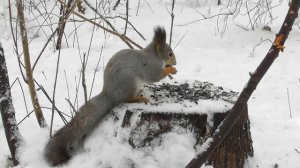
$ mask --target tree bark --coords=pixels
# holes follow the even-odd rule
[[[300,4],[300,0],[292,0],[288,11],[286,17],[278,34],[277,34],[273,44],[264,59],[254,72],[250,74],[250,78],[246,86],[241,93],[238,99],[226,118],[218,128],[219,131],[215,132],[213,136],[209,147],[204,151],[200,153],[193,158],[186,167],[189,168],[200,168],[210,157],[214,151],[221,143],[231,130],[240,117],[245,106],[250,97],[256,88],[258,84],[279,54],[280,51],[283,51],[284,47],[284,43],[287,38],[295,20],[298,16],[298,12]]]
[[[24,60],[26,72],[27,79],[29,90],[31,97],[32,104],[40,127],[46,127],[47,125],[39,103],[39,102],[35,88],[35,86],[32,73],[31,64],[30,60],[29,47],[27,35],[23,10],[22,0],[18,0],[16,1],[17,5],[17,8],[19,20],[20,31],[22,42],[24,56]]]
[[[17,155],[18,152],[17,152],[22,140],[18,127],[15,116],[15,111],[12,103],[12,99],[10,89],[10,87],[8,75],[7,68],[4,55],[4,51],[2,47],[2,44],[0,42],[0,109],[6,137],[11,154],[12,160],[14,164],[16,167],[19,163]]]

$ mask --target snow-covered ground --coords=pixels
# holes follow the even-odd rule
[[[239,26],[248,24],[247,16],[237,16],[234,21],[228,18],[226,31],[222,33],[224,21],[220,19],[217,25],[218,17],[185,25],[183,25],[203,17],[199,12],[200,11],[206,15],[214,15],[222,8],[214,5],[204,5],[195,0],[179,0],[175,6],[175,15],[172,44],[173,48],[181,40],[179,44],[174,50],[177,60],[176,68],[178,72],[174,77],[177,81],[193,80],[208,81],[217,85],[237,91],[241,91],[249,78],[249,72],[254,71],[267,52],[271,44],[268,40],[257,46],[253,53],[253,48],[263,40],[268,39],[273,40],[282,23],[288,8],[288,0],[274,1],[274,5],[280,5],[272,10],[275,20],[269,24],[271,31],[265,31],[258,27],[254,30],[246,31]],[[245,167],[252,168],[258,167],[263,168],[281,167],[286,168],[300,168],[300,162],[300,106],[299,102],[300,98],[300,56],[300,31],[296,24],[285,45],[285,49],[276,60],[259,85],[249,101],[248,105],[254,151],[254,157],[249,159]],[[174,133],[167,134],[162,145],[152,150],[139,151],[131,149],[124,139],[129,131],[125,129],[119,132],[120,124],[109,117],[95,131],[85,143],[84,150],[77,155],[67,164],[61,167],[108,167],[119,168],[134,161],[139,167],[164,168],[170,167],[177,168],[184,167],[193,157],[195,153],[193,149],[194,139],[190,134],[181,135]],[[74,29],[74,24],[70,22],[66,26],[67,37],[70,33],[68,45],[63,41],[56,94],[56,106],[62,111],[69,112],[70,108],[65,98],[69,98],[68,91],[72,102],[75,101],[77,84],[81,68],[80,56],[88,52],[89,44],[93,29],[91,24],[82,22],[76,23],[78,40],[71,33]],[[172,8],[169,1],[154,0],[156,1],[140,1],[138,15],[136,16],[138,1],[130,1],[130,15],[129,19],[147,40],[143,41],[133,30],[128,29],[128,36],[143,46],[147,45],[152,39],[154,26],[159,25],[164,26],[168,32],[170,28],[170,16],[166,8]],[[128,47],[118,38],[108,34],[104,37],[103,31],[96,28],[90,51],[86,74],[87,88],[91,88],[94,72],[103,46],[100,63],[96,75],[92,96],[98,94],[102,88],[103,67],[112,55],[119,50]],[[47,167],[47,163],[43,159],[43,148],[49,136],[49,129],[40,129],[33,114],[19,125],[20,131],[26,142],[20,153],[21,167],[36,168]],[[0,40],[4,47],[11,85],[17,77],[21,81],[26,97],[28,109],[32,110],[29,93],[20,73],[9,28],[7,2],[5,1],[0,7]],[[58,53],[50,42],[34,71],[34,78],[43,86],[50,96],[52,97]],[[13,101],[16,112],[17,121],[20,121],[27,115],[21,89],[17,83],[12,88]],[[30,45],[32,61],[36,59],[47,39],[44,33],[50,34],[51,30],[46,28],[39,31],[38,37],[34,38]],[[6,167],[6,159],[9,153],[1,120],[0,123],[0,167]],[[52,107],[42,92],[38,91],[39,98],[43,107]],[[54,130],[58,129],[64,124],[59,117],[55,115]],[[84,102],[81,85],[80,83],[78,107]],[[124,22],[115,22],[114,24],[119,31],[123,33]],[[51,110],[43,109],[48,124],[50,124]],[[86,16],[90,18],[95,15],[88,8]],[[38,29],[29,29],[29,37],[33,37],[34,32]],[[28,28],[37,24],[34,20],[28,23]],[[289,95],[292,117],[290,115],[287,90]],[[35,17],[26,12],[28,19]],[[124,8],[119,8],[120,11],[124,13]],[[163,82],[171,82],[169,78]],[[15,16],[17,11],[13,10]]]

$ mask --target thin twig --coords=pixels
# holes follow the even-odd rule
[[[50,12],[51,13],[48,13],[46,18],[44,17],[43,16],[44,15],[40,13],[39,16],[35,16],[33,20],[37,21],[39,25],[40,26],[34,26],[26,28],[28,29],[28,30],[32,28],[38,27],[38,28],[34,34],[33,37],[35,37],[39,32],[41,28],[43,32],[47,38],[48,38],[47,34],[45,32],[42,27],[45,26],[48,28],[50,27],[51,28],[53,24],[50,23],[50,25],[47,21],[53,14],[54,16],[53,12],[55,8],[55,6],[53,6],[53,7]],[[44,18],[44,21],[40,24],[37,18],[39,18],[37,17],[41,16]],[[29,41],[29,45],[33,40],[34,38],[33,38]],[[36,10],[39,11],[38,8],[36,6],[33,8],[37,8]],[[35,14],[33,13],[32,13],[33,15]],[[47,24],[44,23],[47,22]],[[51,30],[53,31],[52,28]]]
[[[29,44],[32,42],[35,37],[40,31],[39,32],[40,28],[46,37],[48,36],[44,29],[42,25],[44,23],[40,23],[38,19],[37,20],[37,16],[33,13],[32,14],[35,19],[35,20],[38,24],[39,28],[33,36],[33,37],[29,42]],[[43,21],[46,22],[46,20]]]
[[[9,17],[11,32],[13,40],[16,54],[18,62],[19,69],[21,73],[23,79],[27,84],[27,80],[23,72],[21,65],[22,64],[20,60],[20,56],[18,50],[18,43],[13,31],[12,18],[11,7],[10,0],[8,0],[9,10]]]
[[[27,114],[24,118],[19,121],[17,125],[19,125],[24,121],[25,121],[26,118],[30,118],[28,117],[35,111],[33,110]],[[42,106],[41,108],[43,108]]]
[[[290,115],[290,118],[292,118],[292,113],[290,101],[289,89],[287,87],[287,93],[288,103]]]
[[[252,50],[251,54],[253,54],[256,48],[257,47],[261,45],[262,43],[266,42],[266,41],[271,43],[272,45],[272,41],[270,39],[266,39],[264,40],[263,40],[259,43],[254,46]]]
[[[101,14],[99,12],[96,7],[95,9],[87,0],[83,0],[88,7],[96,13],[94,14],[96,14],[110,27],[113,31],[117,31],[116,30],[110,22]]]
[[[35,68],[42,55],[44,51],[48,45],[50,41],[51,41],[55,34],[58,30],[57,28],[50,36],[44,45],[37,58],[34,63],[33,68],[32,66],[32,70],[33,72]]]
[[[86,59],[86,53],[83,54],[82,67],[82,85],[84,96],[85,103],[87,103],[88,99],[87,98],[87,89],[85,75],[86,63],[85,65]]]
[[[78,28],[75,22],[73,22],[75,32],[74,30],[75,34],[74,32],[74,41],[75,41],[76,38],[77,46],[78,53],[79,55],[81,60],[81,49],[78,36],[78,31],[77,33]],[[72,43],[76,44],[75,43],[75,42]]]
[[[121,16],[112,16],[114,17],[107,16],[106,18],[112,19],[119,18],[125,21],[128,22],[128,23],[135,32],[144,40],[147,40],[145,38],[137,29],[129,20],[126,21],[126,18],[125,18]]]
[[[93,78],[91,87],[90,92],[89,98],[90,100],[91,96],[94,84],[95,79],[95,75],[96,75],[99,64],[102,56],[103,47],[102,45],[99,58],[96,66],[94,70]]]
[[[12,83],[11,88],[12,88],[15,82],[19,82],[18,83],[21,89],[24,103],[27,114],[29,113],[28,110],[27,102],[25,97],[24,90],[20,81],[18,77],[17,77],[15,81]]]
[[[77,112],[75,108],[72,104],[70,100],[65,98],[67,101],[70,107],[76,115]]]
[[[92,34],[90,39],[89,46],[87,54],[87,58],[84,64],[85,64],[86,67],[89,58],[91,47],[94,35],[95,29],[95,25],[93,25],[93,27]],[[96,18],[96,15],[95,16]]]
[[[250,14],[250,13],[251,12],[247,12],[249,20],[249,24],[251,24],[252,31],[253,29],[254,31],[254,26],[251,19]],[[249,11],[248,4],[247,0],[246,2],[246,5],[247,11]]]
[[[173,50],[175,50],[179,44],[181,42],[188,32],[188,30],[187,30],[177,43],[174,48]]]
[[[35,82],[36,84],[46,97],[48,101],[49,101],[52,106],[53,104],[53,103],[49,95],[46,90],[45,90],[43,86],[41,86],[35,79]],[[66,118],[63,116],[66,116],[70,118],[72,117],[70,116],[65,113],[64,113],[55,106],[57,105],[54,105],[55,111],[57,111],[57,112],[61,118],[64,123],[66,124],[67,122]],[[51,108],[53,107],[49,108],[49,109],[53,109]]]
[[[138,3],[136,12],[136,16],[138,16],[138,14],[140,6],[140,0],[138,0]]]
[[[70,93],[68,81],[65,69],[64,72],[64,73],[66,84],[68,95],[68,99],[70,99]],[[70,106],[70,112],[73,118],[73,116],[74,116],[72,112],[72,108]]]
[[[234,25],[246,31],[249,31],[249,28],[246,27],[239,24],[236,24]]]
[[[181,24],[175,25],[178,26],[185,26],[201,21],[210,19],[221,16],[227,16],[232,15],[236,12],[234,11],[232,12],[230,11],[226,13],[220,13],[210,16],[206,16],[194,8],[193,8],[194,10],[198,12],[198,13],[202,15],[203,18],[199,19],[196,19],[196,20]]]
[[[57,61],[56,68],[55,78],[54,83],[53,89],[52,102],[52,110],[51,108],[52,112],[51,120],[50,131],[50,137],[52,137],[52,131],[53,125],[54,113],[55,99],[56,89],[57,81],[59,66],[61,53],[61,49],[59,48]]]
[[[144,0],[144,1],[152,13],[154,12],[154,11],[147,1],[148,0]]]
[[[128,23],[129,17],[129,0],[126,0],[126,18],[125,22],[124,35],[126,35]]]
[[[85,73],[85,67],[87,66],[88,60],[90,53],[91,46],[94,34],[95,29],[95,25],[93,25],[93,29],[90,41],[88,50],[86,62],[85,60],[84,65],[84,69],[83,73]],[[86,102],[87,100],[87,92],[86,83],[85,85],[85,91],[84,89],[86,97]],[[89,96],[89,98],[88,101],[90,98]],[[87,82],[83,82],[85,83]],[[96,18],[96,15],[95,16]]]
[[[24,118],[23,116],[23,120],[22,118],[18,123],[19,126],[23,121],[27,120],[25,119],[30,117],[30,115],[35,111],[34,110],[30,111]],[[51,110],[51,107],[45,107],[41,106],[42,109],[46,109]],[[72,117],[66,114],[61,112],[62,115],[63,113],[63,115],[71,118]],[[65,125],[67,122],[68,121],[65,121]]]
[[[171,46],[173,32],[173,28],[174,18],[174,12],[175,0],[173,0],[172,3],[172,8],[170,16],[171,16],[171,26],[170,30],[169,45]]]
[[[51,28],[50,29],[52,33],[54,32],[53,25],[51,18],[49,20],[49,24],[48,22],[46,18],[45,18],[43,13],[41,12],[39,8],[41,7],[35,7],[37,6],[33,7],[36,8],[34,9],[40,13],[40,14],[44,19],[47,23],[47,24],[51,25],[47,28]],[[46,10],[48,9],[47,7],[47,3],[45,2],[43,3],[41,3],[44,10],[46,14],[50,13]],[[53,47],[55,47],[55,37],[53,40]],[[55,3],[55,6],[57,6],[57,3]]]
[[[74,90],[76,90],[75,94],[76,92],[75,96],[74,105],[73,104],[74,108],[76,103],[76,108],[77,110],[75,111],[78,111],[78,105],[79,107],[78,103],[79,101],[78,100],[79,86],[81,78],[82,73],[80,73],[79,76],[79,80],[77,83],[77,79],[75,75],[75,83],[76,89]]]

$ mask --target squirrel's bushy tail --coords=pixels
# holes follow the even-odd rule
[[[67,124],[54,134],[52,138],[51,137],[49,141],[45,148],[45,157],[48,162],[52,165],[56,165],[61,164],[65,162],[70,159],[75,152],[81,147],[82,147],[85,137],[89,135],[100,122],[104,117],[116,104],[112,99],[103,92],[98,95],[94,97],[81,107],[79,113]]]

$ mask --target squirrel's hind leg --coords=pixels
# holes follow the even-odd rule
[[[130,103],[140,103],[144,102],[146,104],[150,102],[150,101],[147,97],[141,96],[129,96],[125,101],[125,102]]]

